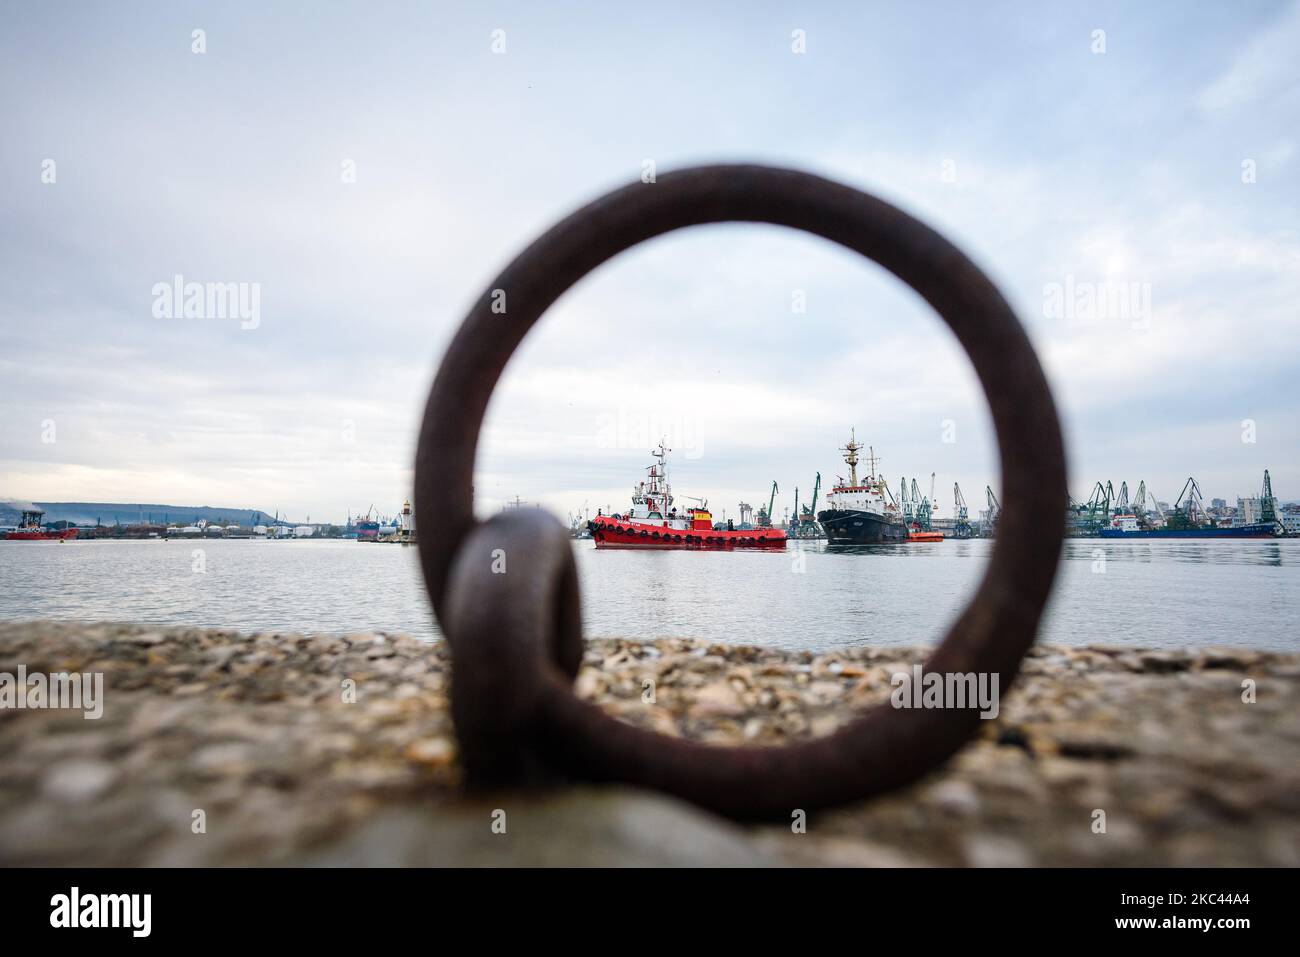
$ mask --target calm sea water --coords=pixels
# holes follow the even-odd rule
[[[786,553],[597,552],[590,542],[575,542],[588,636],[653,637],[681,636],[785,648],[816,649],[876,643],[926,643],[936,640],[972,593],[989,558],[991,541],[948,542],[845,553],[827,550],[822,543],[792,543]],[[0,543],[0,617],[131,621],[266,630],[342,633],[369,629],[437,638],[413,548],[344,541],[294,542],[244,541],[154,541]],[[1236,645],[1282,650],[1296,650],[1295,608],[1300,597],[1300,540],[1115,543],[1068,541],[1041,639],[1065,643],[1127,643],[1161,647]]]

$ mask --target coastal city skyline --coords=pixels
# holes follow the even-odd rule
[[[743,20],[670,3],[651,19],[582,8],[581,31],[567,27],[578,7],[437,12],[401,7],[402,33],[334,11],[268,11],[256,22],[223,10],[78,10],[92,31],[57,30],[62,12],[36,10],[0,37],[3,114],[15,145],[0,155],[5,190],[0,417],[0,499],[207,504],[341,520],[371,506],[392,515],[410,495],[415,434],[436,364],[468,305],[507,261],[551,223],[608,188],[699,162],[743,159],[804,168],[880,194],[945,233],[991,275],[1027,327],[1054,389],[1067,437],[1072,495],[1086,499],[1096,481],[1142,482],[1169,503],[1192,474],[1210,499],[1256,496],[1266,467],[1281,501],[1300,499],[1300,418],[1294,381],[1300,345],[1295,133],[1300,95],[1288,51],[1300,44],[1300,4],[1267,2],[1244,10],[1103,5],[1043,22],[948,10],[952,28],[937,36],[890,4],[828,17],[759,6]],[[986,406],[963,353],[926,304],[893,278],[820,241],[765,227],[728,224],[665,237],[616,259],[562,299],[523,344],[488,412],[475,483],[486,514],[518,496],[558,512],[623,506],[661,436],[673,447],[674,490],[731,511],[779,484],[781,502],[833,481],[849,429],[876,448],[889,481],[916,478],[946,514],[957,481],[974,508],[999,475]],[[1026,66],[1014,79],[987,69],[1011,58]],[[56,66],[64,82],[46,89],[40,64]],[[203,309],[187,313],[190,284],[201,286]],[[223,297],[219,316],[204,314],[214,287]]]

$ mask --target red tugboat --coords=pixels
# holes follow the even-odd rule
[[[55,540],[59,541],[76,538],[77,534],[76,528],[71,527],[60,530],[47,530],[43,528],[40,521],[45,513],[40,510],[23,510],[20,523],[14,530],[7,533],[4,540],[11,541],[32,541]]]
[[[675,506],[668,479],[666,457],[669,450],[662,441],[657,450],[650,453],[658,462],[647,467],[648,477],[634,488],[631,509],[627,513],[609,516],[599,515],[588,523],[596,548],[691,549],[704,550],[759,549],[785,549],[787,537],[784,531],[774,527],[714,529],[712,517],[703,499],[699,507],[689,507],[680,514]]]

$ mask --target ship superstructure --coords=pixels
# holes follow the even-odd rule
[[[60,529],[46,529],[41,521],[46,512],[33,508],[22,510],[21,519],[17,527],[0,536],[9,541],[60,541],[77,538],[77,531],[75,527],[67,527]]]

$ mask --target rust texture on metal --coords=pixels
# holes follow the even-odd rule
[[[501,372],[526,333],[558,297],[600,264],[645,240],[688,226],[737,221],[781,225],[829,239],[884,267],[919,293],[947,323],[969,356],[989,402],[997,436],[1005,502],[992,555],[979,588],[924,666],[926,672],[997,673],[1004,694],[1032,642],[1057,569],[1067,500],[1065,455],[1057,413],[1043,370],[1018,319],[985,274],[941,235],[888,203],[844,185],[798,171],[750,165],[696,167],[661,175],[654,184],[635,183],[604,196],[555,225],[507,266],[470,310],[444,357],[428,398],[419,439],[415,477],[417,514],[438,517],[437,533],[420,536],[420,558],[429,595],[453,654],[452,714],[469,781],[489,785],[520,784],[548,778],[617,781],[655,788],[736,817],[772,816],[848,802],[911,782],[952,756],[974,732],[979,720],[976,709],[897,709],[883,703],[831,735],[786,747],[720,747],[661,736],[618,721],[571,690],[582,652],[578,581],[569,539],[558,520],[539,510],[514,509],[478,523],[472,513],[472,475],[482,418]],[[493,311],[494,290],[504,293],[506,312]]]

